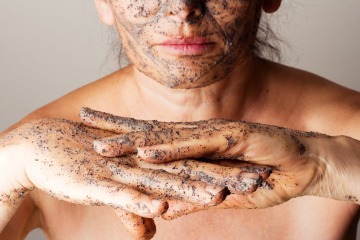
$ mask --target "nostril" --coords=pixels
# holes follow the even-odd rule
[[[195,2],[190,0],[181,0],[182,4],[175,5],[169,6],[168,12],[167,14],[168,16],[177,17],[182,21],[193,22],[198,20],[203,16],[205,7],[201,4],[199,2]]]

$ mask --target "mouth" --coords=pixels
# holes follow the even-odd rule
[[[195,37],[195,38],[168,39],[160,43],[156,44],[155,45],[155,46],[159,52],[169,55],[174,56],[194,56],[203,55],[210,52],[215,48],[216,44],[216,43],[206,38],[199,37]]]

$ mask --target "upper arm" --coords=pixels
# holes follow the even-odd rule
[[[360,93],[340,86],[329,83],[330,86],[323,87],[320,89],[316,88],[311,92],[306,94],[306,99],[303,105],[305,110],[302,113],[306,128],[305,130],[318,132],[334,136],[344,135],[356,139],[360,140]]]
[[[355,105],[350,112],[349,116],[344,125],[343,134],[341,135],[344,135],[360,140],[360,96],[359,99],[359,105]]]

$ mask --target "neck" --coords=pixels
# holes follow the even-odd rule
[[[259,97],[262,91],[261,84],[259,84],[259,76],[256,65],[259,60],[251,58],[243,64],[235,69],[227,78],[205,87],[190,89],[171,89],[160,84],[141,73],[133,66],[133,78],[130,82],[133,86],[133,95],[137,101],[132,102],[128,107],[130,116],[143,119],[156,119],[162,121],[193,121],[214,118],[239,119],[247,120],[248,109],[251,109],[259,101]]]

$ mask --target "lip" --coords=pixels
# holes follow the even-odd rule
[[[206,38],[199,37],[195,37],[193,38],[170,39],[167,39],[159,44],[155,44],[155,45],[160,52],[164,52],[166,54],[174,56],[192,56],[205,54],[209,52],[214,49],[216,43]]]

